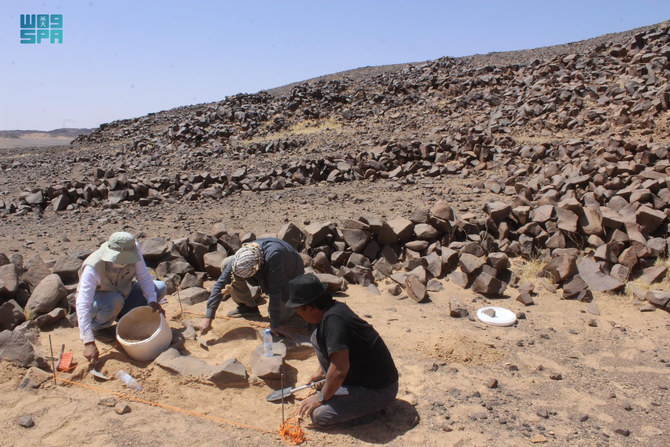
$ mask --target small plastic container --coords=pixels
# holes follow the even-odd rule
[[[265,329],[263,340],[264,354],[268,357],[272,357],[273,355],[273,338],[270,329]]]
[[[137,381],[128,373],[122,369],[117,372],[117,378],[123,382],[125,386],[134,390],[141,390],[141,387]]]

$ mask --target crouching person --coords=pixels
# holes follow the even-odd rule
[[[300,417],[310,416],[315,425],[322,428],[332,427],[345,422],[353,425],[370,421],[395,401],[398,390],[398,373],[390,352],[382,339],[373,327],[359,317],[345,304],[334,300],[324,284],[314,275],[304,274],[289,281],[289,299],[286,306],[295,308],[299,316],[309,323],[319,325],[310,338],[321,367],[309,378],[309,382],[326,378],[323,386],[317,393],[304,400],[300,409]]]
[[[80,337],[84,344],[83,356],[92,362],[97,361],[98,355],[94,332],[107,328],[133,308],[140,306],[148,305],[155,311],[164,311],[158,302],[166,295],[167,287],[164,282],[153,280],[143,259],[140,247],[132,234],[125,232],[116,232],[94,252],[86,258],[79,272],[79,282],[76,300],[76,307],[80,332]]]

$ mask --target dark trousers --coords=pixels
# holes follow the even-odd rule
[[[374,389],[358,386],[341,386],[329,400],[315,410],[312,416],[312,420],[315,425],[322,428],[332,427],[345,422],[352,424],[367,422],[369,416],[373,416],[389,406],[394,402],[398,391],[398,382],[396,381],[380,389]],[[320,365],[325,374],[329,365],[327,354],[320,351],[316,338],[316,330],[312,333],[311,340]]]

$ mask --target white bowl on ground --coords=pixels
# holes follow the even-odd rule
[[[172,334],[170,327],[161,312],[153,312],[149,306],[142,306],[132,309],[120,319],[116,327],[116,337],[119,342],[127,354],[135,360],[144,361],[152,361],[161,353],[165,351],[171,344]]]

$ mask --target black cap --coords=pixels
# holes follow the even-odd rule
[[[314,274],[304,274],[291,279],[288,284],[289,288],[289,300],[284,304],[288,308],[296,308],[306,304],[308,304],[326,295],[330,296],[327,286],[320,281]]]

